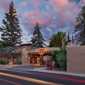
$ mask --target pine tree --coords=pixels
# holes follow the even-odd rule
[[[41,48],[44,47],[45,44],[44,43],[45,40],[44,40],[41,32],[40,31],[41,28],[39,26],[37,22],[36,21],[36,25],[34,27],[34,32],[33,33],[34,37],[31,38],[31,40],[33,47],[37,48]]]
[[[80,44],[85,45],[85,6],[81,8],[83,9],[81,11],[76,18],[76,24],[74,32],[75,32],[75,38],[76,44]]]
[[[5,13],[5,19],[2,20],[3,25],[2,26],[1,28],[0,26],[0,31],[2,32],[1,37],[3,46],[6,47],[4,46],[8,46],[12,45],[13,46],[17,43],[21,44],[19,43],[21,43],[22,29],[21,31],[19,24],[19,21],[16,14],[17,13],[15,7],[14,9],[14,4],[12,1],[9,5],[9,13]]]

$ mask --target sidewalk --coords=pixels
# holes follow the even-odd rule
[[[17,64],[13,65],[15,64],[11,65],[4,65],[0,64],[0,67],[5,68],[10,68],[15,67],[26,66],[33,66],[33,64],[20,64],[22,65]]]
[[[35,72],[47,73],[56,74],[66,75],[79,77],[85,77],[85,74],[79,73],[73,73],[69,72],[57,71],[46,70],[46,67],[42,68],[33,70]]]

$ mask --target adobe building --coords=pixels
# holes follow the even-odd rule
[[[28,64],[41,65],[46,65],[47,60],[49,60],[51,58],[53,57],[51,57],[54,50],[60,50],[60,48],[58,47],[50,47],[52,48],[47,47],[43,48],[35,49],[32,47],[32,44],[23,44],[22,46],[21,44],[22,50],[22,58],[21,56],[22,60],[22,64]]]
[[[12,55],[12,60],[13,64],[16,64],[17,59],[18,60],[22,61],[22,64],[28,64],[41,65],[46,65],[48,59],[49,60],[51,58],[53,57],[51,57],[54,50],[60,50],[60,48],[58,47],[50,47],[52,48],[47,47],[43,48],[35,49],[32,47],[32,44],[21,44],[20,46],[16,46],[16,48],[17,50],[23,52],[19,54],[12,54],[13,56]],[[0,54],[0,60],[9,61],[10,62],[11,61],[11,57],[9,56],[5,56]]]
[[[21,44],[20,46],[17,46],[15,47],[17,51],[18,50],[18,51],[21,51],[23,53],[15,54],[15,53],[12,53],[12,62],[13,62],[13,64],[16,64],[16,62],[18,60],[22,61],[22,64],[28,63],[28,62],[26,62],[27,60],[26,60],[26,55],[28,57],[28,54],[26,54],[29,50],[32,50],[32,46],[31,46],[32,44]],[[0,54],[0,62],[1,60],[7,62],[8,61],[11,62],[11,57],[7,55],[7,56],[5,56],[3,54]],[[24,55],[25,54],[25,55]]]
[[[53,52],[55,50],[60,50],[59,47],[54,47],[48,48],[50,47],[44,47],[46,48],[41,48],[33,50],[28,51],[29,58],[28,56],[29,60],[28,64],[29,62],[29,64],[40,65],[46,65],[47,61],[47,60],[51,60],[49,59],[53,57],[51,57]]]

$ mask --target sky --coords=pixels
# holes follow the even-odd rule
[[[25,43],[30,43],[31,38],[33,35],[34,27],[36,23],[37,22],[38,22],[40,27],[41,27],[41,31],[44,39],[46,40],[45,44],[49,45],[49,38],[54,34],[60,31],[66,32],[67,34],[69,33],[71,37],[73,31],[74,31],[76,23],[76,18],[78,14],[81,10],[81,9],[85,4],[85,0],[4,0],[0,0],[0,28],[3,24],[2,25],[2,21],[5,17],[5,13],[8,13],[9,9],[9,5],[11,1],[15,2],[14,3],[14,7],[17,11],[17,16],[19,20],[20,26],[20,27],[22,30],[22,41],[23,45]],[[1,32],[0,35],[1,37]]]

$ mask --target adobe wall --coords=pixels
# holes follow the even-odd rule
[[[20,54],[18,54],[16,55],[17,59],[18,60],[22,61],[22,55]]]
[[[67,72],[81,73],[85,73],[85,45],[83,46],[79,46],[67,47]]]
[[[22,51],[22,64],[28,64],[28,50],[27,52],[24,48]]]

